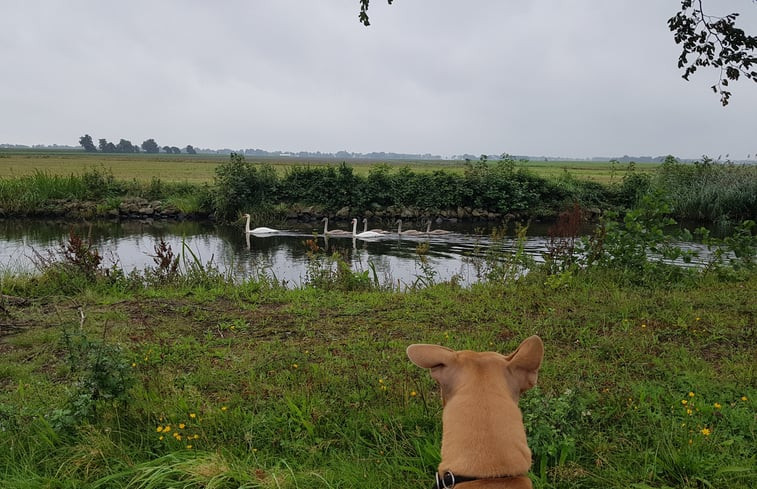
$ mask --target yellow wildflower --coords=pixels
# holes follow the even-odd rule
[[[746,401],[749,399],[745,396],[742,396],[741,399],[742,401]]]
[[[298,369],[298,363],[297,365],[296,363],[292,365],[293,370],[294,369]]]
[[[188,449],[192,449],[192,445],[190,444],[189,444],[185,447]]]
[[[163,431],[166,433],[170,432],[171,431],[171,427],[170,425],[166,425]]]
[[[683,405],[687,405],[688,403],[689,402],[685,399],[683,399],[682,401],[681,399],[681,404]]]
[[[186,425],[184,423],[180,423],[179,426],[180,429],[184,429]]]
[[[164,438],[165,437],[161,435],[159,438],[160,441],[161,439],[161,442]]]
[[[221,410],[225,412],[228,409],[227,406],[223,406],[222,405]]]
[[[714,402],[714,408],[717,409],[721,409],[721,404],[716,402],[715,404]]]
[[[711,434],[711,430],[705,427],[705,428],[702,429],[701,432],[704,436],[709,436]]]
[[[695,397],[695,393],[693,392],[689,392],[688,396],[692,398]]]
[[[412,397],[418,396],[417,395],[416,391],[411,391],[410,394],[411,398]]]
[[[195,419],[196,418],[196,414],[194,413],[190,413],[189,416],[191,419]]]

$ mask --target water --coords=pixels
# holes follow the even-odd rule
[[[47,255],[48,250],[59,250],[71,231],[88,238],[104,258],[103,266],[116,264],[126,272],[154,267],[155,246],[161,239],[170,245],[175,254],[190,262],[197,259],[205,265],[212,264],[240,281],[265,275],[291,287],[301,285],[307,276],[309,240],[313,240],[327,255],[336,252],[352,264],[353,270],[375,272],[381,283],[403,287],[415,284],[422,277],[427,277],[427,270],[433,270],[433,280],[438,282],[456,279],[461,285],[469,285],[481,279],[481,255],[493,246],[502,251],[513,250],[516,244],[512,231],[503,241],[491,242],[491,227],[479,224],[458,225],[449,235],[411,237],[392,235],[385,238],[364,240],[347,237],[315,237],[314,233],[322,231],[321,222],[305,223],[293,222],[281,227],[282,233],[266,237],[246,236],[241,225],[221,225],[211,222],[177,221],[98,221],[87,223],[52,220],[0,220],[0,270],[14,272],[35,272],[36,254]],[[538,262],[547,248],[546,225],[535,224],[528,229],[532,233],[526,238],[524,251]],[[424,270],[419,259],[418,246],[428,245],[425,254],[429,266]],[[403,229],[419,229],[419,223],[403,223]],[[348,229],[347,223],[331,223],[330,228]]]

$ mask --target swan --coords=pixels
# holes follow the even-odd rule
[[[265,227],[257,227],[251,230],[250,227],[250,221],[251,217],[250,214],[242,214],[246,219],[245,230],[245,234],[252,234],[256,235],[267,234],[273,234],[280,233],[280,231],[276,229]]]
[[[323,232],[324,236],[351,236],[354,234],[350,232],[342,230],[334,230],[328,231],[328,217],[324,217],[322,220],[324,223],[324,228]]]
[[[431,225],[432,223],[430,219],[427,224],[427,228],[425,232],[425,234],[434,235],[444,235],[449,234],[452,232],[446,230],[438,229],[431,230]]]
[[[398,225],[398,230],[397,232],[399,235],[414,236],[422,235],[423,233],[419,231],[412,229],[407,230],[403,231],[402,228],[402,221],[403,220],[399,219],[396,221]]]
[[[352,236],[358,238],[370,238],[383,237],[385,233],[381,233],[372,231],[365,231],[357,234],[357,219],[353,217],[352,221],[353,228],[352,232]],[[367,220],[364,220],[366,225],[367,228]]]
[[[367,218],[363,218],[362,222],[363,222],[364,227],[363,231],[364,233],[369,231],[367,227],[368,223],[368,219]],[[373,232],[382,234],[389,234],[389,232],[384,230],[378,229],[371,229],[370,231]]]

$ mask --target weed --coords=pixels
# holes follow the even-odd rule
[[[128,399],[127,392],[133,382],[130,365],[119,346],[106,342],[107,324],[105,325],[101,339],[92,340],[83,329],[85,318],[84,312],[79,309],[81,320],[78,329],[73,331],[66,326],[62,327],[61,340],[65,350],[66,362],[73,378],[72,387],[65,407],[53,411],[50,416],[53,426],[58,430],[69,429],[87,420],[92,421],[98,416],[98,406],[111,405],[124,402]]]

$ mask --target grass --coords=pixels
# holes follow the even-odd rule
[[[610,270],[590,269],[558,287],[550,287],[542,269],[517,280],[484,283],[464,290],[450,283],[409,291],[296,289],[286,290],[261,281],[234,286],[222,280],[179,281],[171,285],[132,289],[116,279],[65,294],[44,283],[45,277],[4,278],[3,294],[26,297],[28,303],[3,302],[3,331],[14,331],[0,338],[0,480],[2,487],[372,488],[428,486],[439,455],[441,405],[437,388],[427,373],[411,365],[403,353],[409,343],[428,342],[459,349],[511,351],[524,337],[539,333],[547,347],[538,387],[521,400],[535,461],[531,475],[537,488],[616,487],[656,488],[753,487],[757,479],[755,338],[757,273],[745,269],[734,282],[714,273],[693,276],[673,286],[631,285]]]
[[[108,154],[99,154],[65,151],[8,151],[0,151],[0,178],[16,178],[40,172],[63,176],[83,173],[94,167],[104,167],[118,180],[135,180],[145,183],[157,178],[167,182],[209,183],[213,181],[216,166],[228,161],[228,155]],[[567,172],[577,178],[604,183],[618,182],[627,171],[627,166],[606,162],[554,161],[547,162],[529,161],[520,164],[542,177],[555,178]],[[386,163],[393,167],[408,166],[417,172],[443,170],[463,173],[464,162],[447,160],[439,161],[421,161],[349,160],[348,164],[353,167],[358,175],[365,176],[374,164]],[[249,157],[250,162],[264,162],[272,164],[280,176],[293,166],[302,165],[320,166],[341,164],[341,159],[259,158]],[[660,165],[651,163],[636,164],[636,171],[649,172]]]

